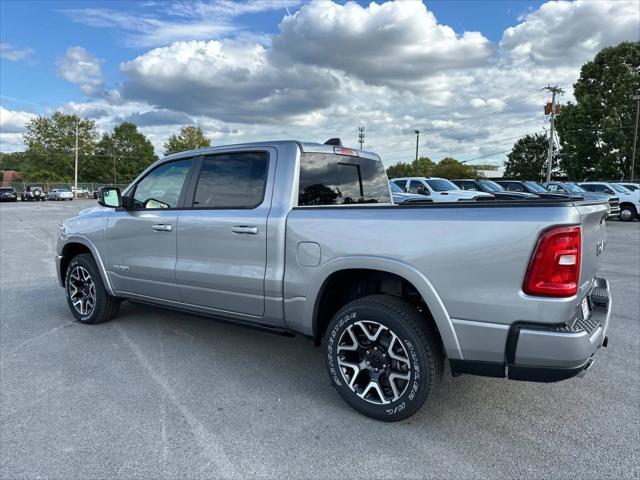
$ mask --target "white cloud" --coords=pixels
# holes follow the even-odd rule
[[[0,58],[9,59],[7,60],[15,61],[27,59],[33,55],[33,49],[26,47],[17,47],[3,41],[0,45]]]
[[[281,65],[276,66],[270,63],[264,46],[230,41],[191,41],[187,42],[177,42],[168,47],[154,49],[121,66],[126,78],[121,91],[125,98],[143,101],[162,109],[181,111],[191,115],[205,115],[231,122],[254,122],[273,123],[330,106],[335,97],[339,84],[337,77],[329,72],[313,68]]]
[[[29,112],[8,110],[0,105],[0,151],[5,152],[18,151],[23,149],[23,139],[22,134],[26,131],[25,124],[37,116]]]
[[[123,33],[122,39],[125,46],[150,47],[167,45],[177,41],[194,40],[209,40],[231,35],[238,35],[244,30],[234,22],[235,18],[243,15],[281,9],[295,6],[301,2],[297,0],[258,0],[243,2],[223,0],[211,3],[207,2],[182,2],[160,3],[160,12],[155,12],[147,7],[138,12],[103,8],[83,8],[62,10],[70,19],[76,22],[95,27],[113,29]]]
[[[640,8],[637,0],[600,1],[596,0],[576,0],[575,2],[559,1],[551,1],[544,4],[538,9],[526,15],[517,26],[508,28],[503,34],[501,46],[508,50],[515,60],[527,60],[546,65],[577,65],[590,59],[602,48],[615,45],[624,40],[640,40]]]
[[[62,58],[59,59],[57,63],[59,76],[64,79],[80,86],[82,92],[88,96],[94,96],[103,91],[103,83],[101,65],[104,61],[99,59],[82,47],[70,47]]]
[[[5,133],[20,133],[24,132],[26,123],[36,117],[36,115],[25,111],[15,111],[6,109],[0,105],[0,132]]]
[[[465,32],[458,36],[450,26],[438,24],[435,17],[422,2],[411,1],[387,2],[380,5],[373,3],[364,8],[353,1],[342,5],[326,1],[316,1],[302,7],[293,15],[285,17],[280,24],[280,34],[272,39],[274,53],[300,63],[339,69],[373,85],[389,85],[403,88],[449,70],[475,67],[486,64],[494,51],[494,45],[479,32]]]

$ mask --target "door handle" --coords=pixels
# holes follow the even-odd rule
[[[235,225],[237,226],[233,226],[232,231],[233,233],[242,234],[249,234],[254,235],[258,234],[258,227],[256,226],[242,225]]]
[[[165,231],[172,231],[172,225],[168,224],[154,224],[152,227],[153,230],[162,232]]]

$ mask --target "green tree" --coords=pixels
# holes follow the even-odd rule
[[[387,168],[387,176],[391,178],[418,176],[431,176],[436,164],[427,157],[420,157],[419,159],[409,163],[400,162]]]
[[[112,134],[105,133],[99,143],[96,150],[96,157],[99,161],[93,179],[104,182],[123,183],[129,182],[143,170],[157,159],[152,143],[138,130],[136,125],[128,122],[124,122],[114,127]]]
[[[630,97],[640,91],[640,42],[624,42],[616,46],[603,49],[593,59],[582,66],[579,79],[574,85],[574,96],[577,102],[564,105],[557,121],[557,126],[561,148],[560,159],[562,168],[570,178],[581,180],[585,179],[618,178],[630,175],[631,156],[635,117],[635,104]]]
[[[80,158],[78,170],[78,176],[80,181],[89,181],[96,160],[93,156],[98,135],[93,121],[80,118],[76,115],[72,115],[55,112],[51,117],[41,116],[29,121],[26,125],[27,131],[23,136],[25,144],[23,178],[41,179],[36,176],[41,175],[52,181],[70,181],[74,175],[74,163],[76,135],[76,125],[78,129],[78,149]]]
[[[433,170],[433,176],[450,179],[471,178],[475,178],[478,174],[476,168],[467,165],[453,158],[447,157],[438,162]]]
[[[166,155],[199,148],[210,147],[210,139],[206,138],[202,130],[199,126],[187,126],[182,128],[178,134],[171,135],[164,145],[164,154]]]
[[[421,157],[411,163],[411,176],[419,176],[423,177],[432,176],[436,165],[430,158],[426,157]]]
[[[5,171],[9,170],[18,171],[22,171],[24,168],[24,161],[25,159],[24,152],[16,152],[6,153],[0,152],[0,171]]]
[[[538,181],[545,177],[548,151],[548,137],[544,134],[537,134],[533,135],[528,135],[518,140],[514,145],[505,164],[505,170],[504,177],[509,178]],[[558,169],[557,155],[554,156],[552,173],[557,173]]]
[[[387,168],[386,170],[388,178],[394,178],[411,176],[411,164],[402,162],[399,162]]]

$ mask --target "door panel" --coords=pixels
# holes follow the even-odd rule
[[[131,197],[128,201],[127,209],[119,209],[110,216],[107,226],[107,269],[116,291],[141,295],[177,302],[180,298],[175,279],[175,271],[177,244],[177,227],[178,209],[183,201],[185,188],[193,160],[189,159],[182,159],[160,165],[151,171],[136,184],[130,193]]]
[[[114,212],[110,217],[107,229],[108,246],[107,248],[108,268],[115,290],[160,298],[172,301],[180,301],[175,280],[177,212],[173,210],[164,211],[160,210],[150,211],[130,211]],[[153,227],[162,225],[171,225],[171,231],[159,231]]]
[[[270,206],[276,159],[275,150],[269,148],[267,152],[235,152],[204,157],[199,175],[186,197],[193,200],[193,208],[179,212],[178,222],[176,278],[182,300],[186,303],[236,314],[260,317],[264,315],[267,232],[267,219]]]
[[[231,312],[259,316],[264,314],[264,282],[266,263],[266,212],[262,209],[246,211],[205,210],[184,211],[180,213],[178,223],[178,258],[176,266],[176,278],[182,300],[186,303]],[[254,230],[256,233],[235,233],[239,226]]]

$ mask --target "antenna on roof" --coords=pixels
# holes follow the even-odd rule
[[[343,146],[342,142],[340,138],[331,138],[324,143],[325,145],[329,145],[342,147]]]

